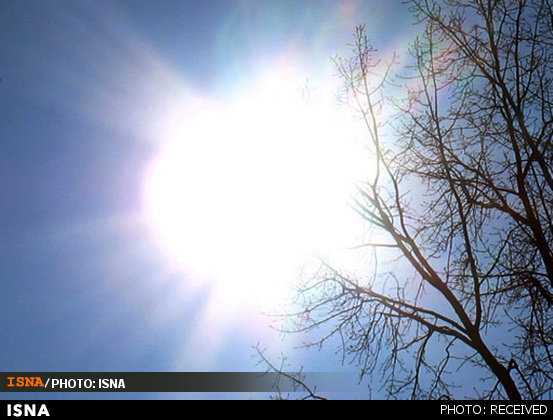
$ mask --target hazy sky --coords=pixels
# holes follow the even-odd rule
[[[366,22],[369,34],[381,51],[401,51],[413,28],[400,1],[312,0],[190,1],[47,1],[2,1],[0,5],[0,334],[3,342],[0,363],[2,371],[244,371],[257,369],[251,346],[258,342],[278,352],[287,348],[259,313],[258,295],[242,296],[252,284],[272,295],[276,277],[288,276],[311,246],[335,239],[331,224],[340,224],[340,209],[311,218],[315,208],[327,208],[326,201],[336,191],[356,175],[346,173],[349,146],[332,138],[321,142],[320,132],[332,131],[330,105],[334,90],[331,56],[347,53],[355,26]],[[332,347],[328,352],[289,356],[295,366],[314,370],[335,369]],[[306,111],[297,93],[305,100],[305,91],[323,102]],[[331,171],[327,159],[336,157],[345,161]],[[311,186],[328,173],[325,188]],[[267,283],[259,279],[269,273]]]

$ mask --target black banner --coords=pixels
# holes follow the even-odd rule
[[[130,418],[134,415],[141,418],[168,418],[175,415],[185,416],[190,414],[190,404],[197,402],[172,400],[44,400],[40,401],[1,401],[0,409],[4,418],[30,417],[67,418],[76,419],[86,414],[87,418]],[[505,416],[548,418],[552,417],[553,404],[549,401],[538,402],[442,401],[358,401],[354,404],[363,404],[356,407],[357,413],[368,413],[362,417],[375,418],[386,416],[399,419],[411,419],[415,416],[425,418],[460,416],[496,417]],[[326,403],[312,404],[304,408],[294,407],[294,416],[301,416],[303,409],[309,410],[308,414],[310,418],[319,415],[328,414]],[[271,415],[290,414],[290,406],[286,404],[272,404]],[[252,409],[234,412],[239,415],[251,413],[259,418],[261,412]],[[347,415],[354,415],[350,409]]]
[[[311,384],[322,392],[326,391],[346,392],[352,390],[356,382],[356,375],[344,373],[301,373],[296,372],[280,373],[271,372],[267,373],[257,372],[9,372],[1,372],[0,377],[0,392],[276,392],[291,392],[303,390],[302,384]]]

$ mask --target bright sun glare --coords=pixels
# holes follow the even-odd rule
[[[174,261],[196,281],[210,282],[220,298],[231,305],[249,303],[262,307],[282,303],[300,272],[317,255],[328,256],[355,244],[355,216],[347,204],[355,182],[360,179],[364,162],[363,150],[350,135],[351,122],[341,116],[334,99],[332,87],[317,87],[311,92],[298,72],[289,69],[266,74],[225,101],[186,97],[168,110],[163,122],[162,149],[149,171],[145,188],[148,211],[164,248]],[[321,91],[328,91],[328,98],[322,95]]]

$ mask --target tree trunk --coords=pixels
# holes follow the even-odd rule
[[[477,351],[478,351],[486,363],[503,387],[509,399],[518,401],[522,399],[521,395],[516,384],[510,374],[509,370],[499,362],[495,356],[491,352],[480,338],[479,333],[473,338],[473,342]]]

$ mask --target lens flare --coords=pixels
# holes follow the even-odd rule
[[[152,165],[146,179],[145,196],[149,215],[163,245],[176,263],[198,281],[211,281],[221,301],[229,305],[253,304],[263,308],[284,301],[301,270],[317,255],[325,255],[355,244],[355,216],[348,206],[348,196],[363,170],[364,153],[351,137],[352,123],[341,116],[332,96],[306,95],[305,80],[298,76],[303,73],[287,67],[280,71],[267,72],[225,101],[187,97],[168,112],[162,139],[164,147]],[[332,92],[332,88],[319,89]]]

